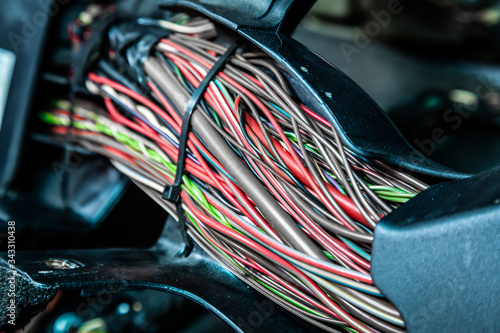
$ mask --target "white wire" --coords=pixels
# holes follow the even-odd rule
[[[139,24],[148,24],[153,21],[159,25],[167,30],[187,34],[197,34],[206,32],[216,29],[213,23],[207,20],[206,23],[196,26],[191,26],[179,25],[168,21],[162,20],[154,20],[150,19],[146,20],[140,18],[138,20]]]
[[[110,160],[113,165],[121,172],[128,176],[128,177],[145,185],[161,193],[163,192],[163,187],[159,184],[139,174],[133,170],[119,162],[114,160]]]

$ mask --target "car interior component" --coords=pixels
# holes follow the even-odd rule
[[[24,325],[58,292],[81,291],[82,296],[98,295],[110,284],[114,293],[150,288],[180,294],[210,310],[237,331],[409,332],[423,330],[455,331],[476,329],[496,330],[499,308],[491,305],[498,294],[498,272],[491,254],[498,252],[497,189],[477,192],[497,179],[498,169],[471,176],[438,164],[410,145],[375,101],[348,76],[289,35],[313,3],[306,1],[204,1],[167,0],[138,2],[125,0],[113,2],[80,2],[64,8],[56,1],[51,2],[55,31],[64,26],[66,47],[57,47],[45,56],[43,80],[48,86],[31,96],[36,102],[29,115],[16,122],[31,134],[15,133],[25,141],[14,140],[8,149],[25,152],[22,159],[9,166],[18,169],[3,186],[1,210],[11,248],[18,230],[40,230],[55,237],[70,232],[88,232],[104,220],[128,221],[127,212],[137,211],[146,222],[156,208],[169,215],[166,224],[151,222],[144,229],[150,238],[143,248],[128,248],[124,238],[118,247],[107,243],[105,249],[78,249],[78,244],[52,251],[8,252],[2,255],[2,289],[8,292],[18,285],[18,298],[5,298],[2,317],[5,328],[15,320]],[[159,206],[152,209],[126,190],[128,181]],[[457,90],[449,99],[467,104],[471,95]],[[102,322],[81,321],[77,325],[105,329]],[[7,98],[6,116],[16,115]],[[164,228],[158,239],[148,229]],[[455,311],[447,321],[442,307]],[[128,200],[129,206],[118,211],[117,205]],[[248,322],[257,312],[259,324]],[[64,164],[55,164],[53,158],[63,159]],[[14,62],[3,57],[7,67]]]

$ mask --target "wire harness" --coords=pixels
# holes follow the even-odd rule
[[[92,152],[102,155],[173,216],[184,218],[189,236],[212,256],[249,285],[298,316],[329,332],[404,332],[404,321],[395,307],[386,300],[374,284],[370,275],[371,248],[374,228],[380,219],[427,187],[424,183],[387,165],[358,156],[347,149],[330,123],[296,99],[293,89],[282,69],[264,53],[243,51],[230,56],[207,86],[191,116],[192,131],[182,131],[186,107],[203,80],[228,49],[213,40],[217,33],[215,26],[207,19],[192,18],[180,13],[169,21],[142,19],[138,22],[169,30],[155,45],[141,68],[130,68],[137,63],[127,60],[127,49],[122,54],[110,47],[100,57],[94,71],[88,73],[86,85],[89,92],[102,98],[104,107],[89,102],[73,104],[57,99],[39,116],[61,140],[71,131],[70,140]],[[182,210],[178,211],[173,202],[163,200],[164,187],[174,184],[183,147],[181,133],[187,134],[186,158],[179,203]],[[129,74],[131,70],[138,71],[145,82],[141,84]]]

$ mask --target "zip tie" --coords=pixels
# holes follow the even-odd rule
[[[162,194],[162,198],[177,205],[178,220],[182,236],[186,246],[182,252],[186,257],[190,253],[193,247],[193,243],[187,234],[187,229],[183,210],[180,203],[180,197],[182,189],[182,180],[186,163],[188,138],[191,131],[191,119],[193,114],[207,89],[209,85],[224,66],[232,55],[241,44],[241,40],[227,48],[225,52],[212,67],[191,96],[182,119],[182,126],[179,141],[179,151],[176,166],[176,173],[173,185],[166,185]]]

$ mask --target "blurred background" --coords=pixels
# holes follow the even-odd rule
[[[328,60],[349,76],[367,92],[388,114],[411,144],[435,161],[464,173],[478,173],[500,164],[500,94],[500,73],[498,64],[500,59],[500,2],[492,0],[428,0],[420,1],[398,0],[319,0],[295,32],[294,37]]]

